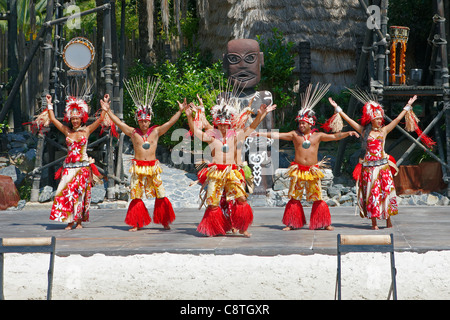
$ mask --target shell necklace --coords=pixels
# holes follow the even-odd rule
[[[140,129],[135,129],[135,132],[139,134],[142,138],[144,142],[142,145],[142,148],[146,150],[150,148],[150,144],[147,140],[149,136],[153,129],[153,126],[151,129],[150,127],[144,135]]]
[[[231,136],[235,134],[235,132],[233,129],[228,129],[224,138],[220,132],[215,134],[214,137],[218,139],[218,140],[222,142],[222,147],[221,149],[223,153],[228,153],[230,149],[228,144],[227,143],[227,139]]]
[[[302,134],[304,140],[302,144],[302,146],[305,150],[306,149],[310,148],[311,144],[310,140],[309,139],[311,135],[311,133],[310,133],[306,135]]]

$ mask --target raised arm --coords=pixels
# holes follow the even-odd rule
[[[104,99],[100,100],[101,108],[120,129],[126,135],[131,137],[133,134],[134,129],[123,122],[114,114],[110,108],[110,106],[109,95],[105,95]]]
[[[162,125],[157,127],[155,130],[157,130],[158,135],[160,136],[167,132],[177,121],[181,115],[182,112],[185,107],[185,103],[186,101],[182,104],[177,101],[179,106],[179,110],[165,123]]]
[[[183,106],[184,110],[186,114],[190,130],[191,130],[196,137],[203,141],[208,143],[212,141],[212,137],[207,135],[194,124],[194,121],[192,115],[192,109],[188,106],[186,105],[186,101],[185,99],[183,104],[178,103]]]
[[[335,111],[340,114],[343,119],[355,130],[360,134],[361,134],[363,130],[363,126],[362,126],[352,119],[347,115],[343,112],[342,108],[340,108],[338,104],[330,97],[329,96],[329,101],[331,105],[335,108]]]
[[[104,118],[105,112],[106,111],[102,110],[100,117],[93,122],[93,123],[86,127],[87,134],[89,135],[97,129],[100,125]],[[109,104],[109,95],[107,94],[105,94],[104,98],[100,100],[100,103],[108,101]]]
[[[276,105],[272,105],[268,106],[266,104],[262,104],[259,109],[257,115],[251,124],[243,130],[244,136],[244,138],[250,135],[258,126],[266,116],[268,113],[276,109]]]
[[[55,127],[65,135],[67,136],[68,132],[69,132],[69,128],[63,124],[58,120],[56,118],[54,114],[53,108],[52,99],[51,95],[47,94],[46,96],[48,113],[50,121],[55,125]]]
[[[412,109],[412,105],[415,101],[417,99],[417,95],[415,95],[411,98],[410,98],[408,102],[405,106],[400,114],[393,120],[388,124],[386,125],[384,129],[386,134],[393,130],[398,124],[402,118],[406,115],[406,112]]]

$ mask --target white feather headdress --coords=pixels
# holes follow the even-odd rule
[[[332,84],[323,84],[317,83],[313,90],[312,84],[309,84],[304,93],[300,94],[301,103],[301,107],[296,118],[297,121],[307,121],[310,125],[314,125],[316,120],[315,113],[313,109],[327,93],[329,88]]]
[[[154,103],[156,97],[159,92],[161,82],[160,78],[148,77],[146,80],[142,77],[135,77],[128,80],[124,80],[124,83],[127,89],[129,94],[137,108],[135,112],[135,117],[137,121],[142,120],[150,120],[153,115],[152,107]]]

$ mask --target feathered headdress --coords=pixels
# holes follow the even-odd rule
[[[146,81],[143,77],[135,77],[128,80],[125,80],[124,83],[134,103],[137,108],[135,112],[135,117],[136,121],[143,120],[151,120],[153,113],[152,107],[154,103],[156,97],[160,89],[160,85],[161,81],[159,78],[148,77]]]
[[[70,122],[73,117],[80,117],[82,123],[86,123],[88,119],[89,107],[87,103],[82,99],[81,99],[71,96],[66,101],[65,113],[64,116],[63,121],[68,122]]]
[[[382,118],[384,123],[384,110],[382,105],[378,101],[376,96],[363,90],[358,88],[354,89],[347,88],[353,97],[355,98],[363,104],[362,116],[360,120],[362,126],[366,126],[368,124],[373,120],[377,118]]]
[[[221,124],[229,124],[234,129],[242,129],[245,125],[251,114],[253,113],[251,107],[253,101],[253,97],[247,106],[243,107],[239,98],[241,92],[244,90],[245,86],[240,89],[240,84],[239,82],[228,79],[225,88],[219,88],[221,93],[217,99],[218,104],[217,104],[211,109],[214,125]]]
[[[235,119],[237,114],[237,110],[234,106],[235,104],[230,101],[231,99],[227,101],[223,98],[221,98],[218,104],[214,105],[211,109],[211,114],[213,118],[213,124],[216,126],[220,124],[226,124],[231,126]]]
[[[300,95],[301,101],[301,107],[296,118],[297,121],[304,121],[310,124],[310,125],[314,125],[316,120],[315,113],[313,109],[327,93],[329,88],[332,84],[321,84],[317,83],[313,90],[312,84],[309,84],[305,91]]]
[[[211,117],[212,115],[214,125],[223,124],[228,124],[233,129],[242,129],[247,122],[251,114],[253,114],[251,107],[253,101],[253,97],[249,102],[248,106],[244,107],[241,106],[241,102],[239,98],[239,83],[233,82],[229,79],[226,84],[225,87],[219,86],[219,91],[220,93],[216,100],[217,104],[211,108]],[[201,98],[197,95],[200,102],[200,105],[191,104],[195,112],[194,124],[201,129],[208,127],[208,125],[205,114],[205,110]]]
[[[83,124],[87,122],[89,115],[89,108],[88,103],[91,98],[90,92],[93,85],[83,79],[74,78],[70,82],[68,88],[65,110],[63,121],[70,122],[71,118],[76,117],[80,117]]]

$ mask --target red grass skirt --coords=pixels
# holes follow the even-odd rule
[[[313,230],[323,228],[331,225],[331,217],[329,208],[325,201],[321,200],[314,202],[312,207],[310,221],[309,229]]]
[[[300,228],[304,225],[306,224],[306,220],[303,208],[300,200],[290,199],[285,208],[284,214],[283,216],[282,223],[289,227],[294,228]]]
[[[147,209],[144,203],[141,199],[133,199],[130,203],[125,220],[125,223],[133,227],[136,227],[141,228],[149,224],[150,224],[151,220]]]
[[[209,207],[207,208],[201,221],[197,228],[198,232],[208,236],[225,235],[227,231],[231,229],[231,225],[229,219],[223,214],[222,210],[219,206],[217,207]]]
[[[231,213],[231,219],[232,227],[237,229],[241,231],[246,231],[253,221],[253,212],[251,207],[250,206],[247,202],[241,202],[237,200],[235,200],[233,205]]]
[[[169,199],[166,197],[162,198],[156,198],[155,201],[154,213],[153,214],[154,223],[158,224],[162,224],[163,226],[167,226],[174,221],[176,217],[171,203]]]

